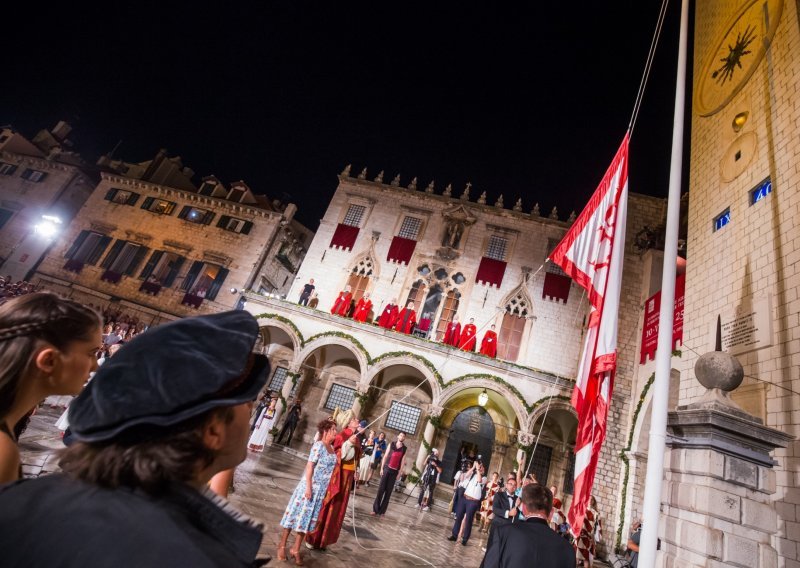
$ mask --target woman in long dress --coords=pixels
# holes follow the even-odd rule
[[[357,484],[361,485],[367,483],[367,479],[371,470],[370,467],[374,458],[375,434],[375,430],[370,430],[369,435],[362,441],[362,457],[359,462],[358,471],[358,479]]]
[[[305,534],[315,529],[332,474],[337,463],[337,456],[331,444],[336,436],[336,423],[329,417],[318,423],[319,440],[312,446],[304,473],[290,499],[280,524],[283,529],[277,551],[277,558],[282,561],[286,561],[286,546],[291,531],[295,530],[295,541],[289,553],[293,558],[296,565],[303,565],[300,549]]]
[[[248,445],[248,450],[259,452],[263,451],[269,432],[273,428],[275,419],[277,399],[272,398],[268,406],[262,410],[260,415],[256,421],[256,426],[250,438]]]

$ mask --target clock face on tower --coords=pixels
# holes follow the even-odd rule
[[[721,34],[714,44],[714,48],[705,59],[698,80],[698,86],[695,96],[695,108],[701,116],[709,116],[721,110],[741,89],[753,73],[768,49],[779,22],[783,6],[783,0],[747,0],[723,29]]]

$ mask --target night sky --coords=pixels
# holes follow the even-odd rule
[[[463,3],[392,4],[394,11],[380,3],[294,2],[235,8],[222,3],[213,11],[201,10],[198,3],[179,8],[139,4],[137,11],[117,6],[103,15],[72,3],[58,12],[19,14],[5,24],[0,119],[28,136],[63,119],[74,125],[72,138],[85,158],[93,161],[122,141],[114,156],[129,161],[147,161],[163,146],[202,176],[214,174],[227,183],[243,178],[256,192],[298,203],[298,219],[315,230],[335,189],[339,172],[350,162],[355,173],[368,166],[370,180],[382,169],[387,183],[399,172],[404,186],[416,175],[420,190],[435,178],[437,194],[450,182],[456,196],[472,181],[472,200],[486,190],[491,204],[502,192],[507,209],[521,196],[525,212],[538,201],[545,216],[555,204],[563,220],[572,209],[580,210],[600,180],[627,128],[658,13],[658,1],[529,3],[525,13],[515,4],[469,8]],[[631,191],[665,197],[667,193],[680,3],[671,5],[631,147]]]

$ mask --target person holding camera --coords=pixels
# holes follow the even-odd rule
[[[458,485],[464,489],[463,494],[459,500],[456,512],[456,518],[451,534],[448,538],[449,541],[456,541],[460,531],[462,533],[461,544],[466,546],[470,536],[475,515],[480,506],[483,492],[483,488],[486,483],[485,470],[479,455],[473,463],[472,467],[465,476],[462,476],[462,482]],[[462,531],[462,522],[464,525]]]
[[[642,520],[635,522],[632,526],[632,532],[627,543],[627,550],[630,568],[638,568],[638,558],[640,539],[641,536]]]
[[[433,505],[434,501],[433,495],[438,478],[442,471],[442,462],[439,460],[437,448],[433,448],[431,453],[426,460],[423,475],[421,481],[420,492],[418,500],[418,506],[424,511],[429,511]]]

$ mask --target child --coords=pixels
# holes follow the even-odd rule
[[[91,372],[97,369],[97,354],[102,342],[101,319],[97,313],[71,300],[61,298],[51,293],[34,293],[13,299],[0,307],[0,427],[0,485],[19,479],[21,467],[15,429],[22,418],[50,395],[78,395]]]

